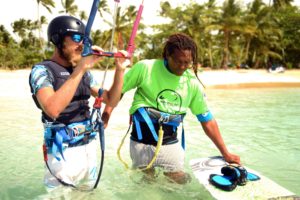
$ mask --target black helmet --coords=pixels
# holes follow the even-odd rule
[[[82,21],[74,17],[70,16],[58,16],[51,21],[48,27],[47,33],[48,37],[48,41],[50,41],[56,46],[60,46],[61,42],[62,43],[64,36],[68,33],[78,33],[84,35],[85,31],[85,26]]]

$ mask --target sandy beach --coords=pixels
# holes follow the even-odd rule
[[[241,69],[239,70],[203,70],[198,73],[200,79],[203,83],[207,89],[222,89],[245,88],[250,88],[273,87],[300,87],[300,70],[287,70],[282,73],[270,73],[265,70],[247,70]],[[24,70],[16,70],[14,71],[0,70],[0,96],[25,96],[29,95],[29,88],[28,79],[30,71],[28,68]],[[115,72],[111,70],[107,72],[104,87],[109,88],[113,79],[113,72]],[[95,76],[101,85],[103,77],[104,72],[99,70],[93,70],[92,72]]]
[[[300,70],[287,70],[281,73],[271,73],[266,70],[245,70],[227,70],[203,71],[199,73],[199,77],[204,84],[206,88],[224,89],[229,88],[227,89],[236,88],[248,88],[271,87],[300,87]]]

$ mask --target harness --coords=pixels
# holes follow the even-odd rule
[[[153,108],[146,108],[142,107],[137,110],[132,116],[136,129],[137,135],[137,139],[141,141],[143,138],[141,127],[141,122],[142,122],[146,123],[155,141],[158,142],[158,135],[155,129],[154,124],[158,124],[159,128],[163,125],[167,125],[173,127],[173,131],[176,131],[177,128],[183,120],[183,119],[185,115],[176,115],[163,112],[157,110]],[[182,128],[182,145],[183,149],[185,149],[184,130],[183,126]],[[166,143],[169,144],[171,143]]]
[[[93,124],[90,124],[90,121],[85,121],[81,123],[74,123],[70,125],[58,124],[53,124],[52,122],[48,122],[44,124],[45,131],[44,134],[44,139],[47,150],[47,153],[52,153],[53,157],[54,157],[59,161],[62,159],[56,154],[58,154],[58,152],[65,161],[65,158],[63,154],[64,149],[68,148],[69,147],[73,147],[87,144],[96,137],[97,133],[95,129]]]
[[[78,189],[75,185],[67,183],[62,180],[55,175],[50,168],[48,164],[48,153],[52,153],[52,154],[58,161],[62,160],[57,156],[57,151],[65,161],[63,154],[63,150],[68,147],[72,147],[87,144],[96,137],[97,133],[99,134],[100,143],[101,151],[101,158],[99,170],[97,179],[93,188],[83,191],[89,191],[96,188],[99,182],[102,173],[104,161],[105,138],[104,137],[104,127],[103,122],[101,118],[101,106],[103,98],[102,95],[104,90],[100,89],[98,92],[98,97],[96,97],[90,119],[79,123],[74,123],[67,126],[63,124],[56,124],[52,122],[45,124],[45,129],[44,136],[45,140],[43,146],[44,161],[51,175],[57,179],[62,185],[67,186]],[[97,114],[94,120],[94,114]]]
[[[87,144],[96,137],[97,132],[92,129],[89,121],[86,121],[81,124],[81,126],[77,126],[76,124],[72,124],[71,126],[67,126],[63,124],[55,124],[55,125],[51,122],[44,124],[45,128],[44,139],[43,149],[44,159],[46,166],[52,176],[54,177],[63,185],[71,187],[75,189],[79,189],[75,185],[65,182],[56,176],[52,171],[49,166],[48,161],[48,153],[52,153],[52,154],[58,161],[62,160],[57,156],[57,151],[60,153],[61,157],[65,160],[63,153],[64,149],[71,147]],[[84,127],[84,129],[81,128]]]
[[[153,108],[148,108],[140,107],[132,116],[132,118],[135,124],[138,140],[142,140],[143,139],[143,135],[141,129],[140,123],[145,122],[150,130],[152,136],[156,142],[156,147],[154,155],[152,159],[145,169],[141,169],[143,170],[150,169],[155,161],[162,145],[164,136],[163,125],[168,125],[173,127],[173,130],[177,130],[177,128],[183,120],[185,114],[179,115],[175,115],[159,111]],[[117,151],[117,154],[119,159],[124,165],[126,169],[129,169],[128,165],[121,157],[120,151],[122,146],[129,131],[131,127],[132,123],[130,121],[130,125],[125,135],[122,140],[120,145]],[[182,131],[181,144],[183,149],[185,149],[185,143],[184,128],[182,124]],[[158,134],[157,133],[154,124],[158,124],[159,125]]]

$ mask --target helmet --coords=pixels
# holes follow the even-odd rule
[[[47,33],[48,37],[48,41],[50,41],[56,46],[62,45],[60,44],[62,43],[64,36],[68,33],[78,33],[84,35],[85,31],[85,26],[82,21],[74,17],[70,16],[58,16],[51,21],[48,27]]]

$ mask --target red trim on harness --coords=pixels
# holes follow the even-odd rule
[[[103,97],[96,97],[93,107],[99,109],[101,108],[102,100],[103,102]]]
[[[47,150],[46,144],[44,142],[43,147],[44,161],[48,161]]]

